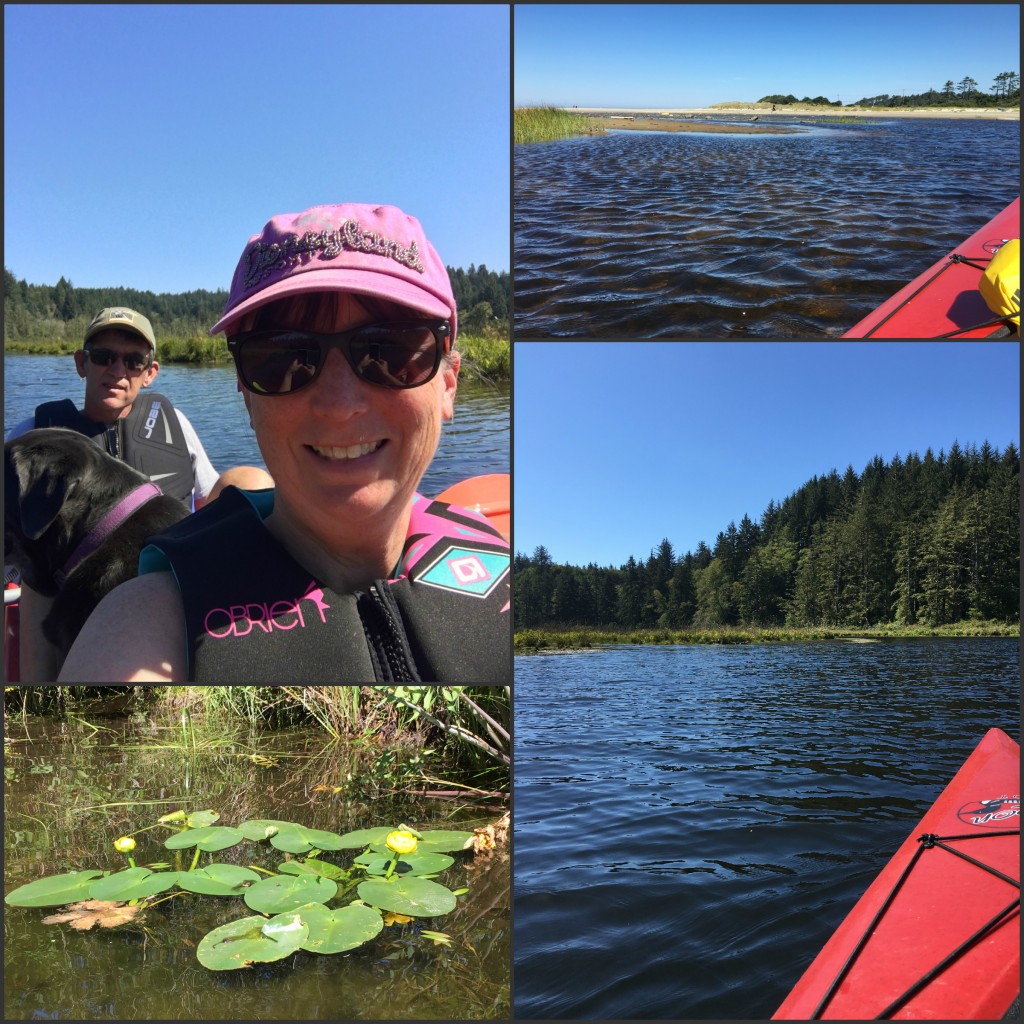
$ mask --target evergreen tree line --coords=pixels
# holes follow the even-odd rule
[[[957,83],[947,80],[941,90],[930,89],[923,93],[894,95],[886,94],[861,98],[848,106],[917,107],[958,105],[978,107],[1020,106],[1020,81],[1018,72],[1002,72],[994,77],[991,93],[982,92],[973,78],[966,76]],[[758,101],[781,105],[801,103],[840,107],[844,105],[840,100],[830,101],[825,96],[797,99],[793,94],[764,96]]]
[[[152,321],[158,342],[162,336],[186,337],[205,336],[223,312],[228,296],[227,290],[198,290],[175,294],[146,291],[122,287],[98,288],[77,288],[62,276],[55,285],[28,284],[24,279],[18,281],[5,266],[4,273],[4,340],[52,342],[83,337],[87,325],[100,309],[115,306],[126,306],[142,313]],[[459,332],[474,337],[508,337],[510,320],[510,274],[491,271],[482,264],[467,270],[448,268],[459,313]]]
[[[889,623],[939,625],[971,619],[1019,622],[1019,451],[1012,443],[1001,453],[987,443],[964,449],[955,441],[948,453],[896,456],[888,465],[877,455],[859,476],[852,468],[815,477],[779,504],[771,501],[757,524],[745,514],[738,527],[731,521],[710,549],[702,540],[694,551],[677,558],[667,537],[644,562],[632,557],[621,567],[555,565],[545,547],[515,555],[514,613],[517,630],[541,625],[680,629],[728,626],[869,626]]]

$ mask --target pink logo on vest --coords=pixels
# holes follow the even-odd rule
[[[453,559],[447,563],[452,573],[458,582],[463,585],[467,585],[491,579],[491,575],[480,559],[476,555]]]
[[[268,635],[276,630],[284,631],[306,627],[307,619],[301,602],[308,600],[312,602],[322,624],[326,622],[326,612],[330,607],[326,602],[323,590],[313,581],[305,594],[299,599],[252,603],[208,610],[204,620],[204,630],[209,637],[217,639],[247,636],[257,629]]]

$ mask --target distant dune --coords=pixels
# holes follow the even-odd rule
[[[1020,108],[973,108],[956,106],[919,108],[839,107],[804,104],[776,105],[775,116],[802,115],[899,118],[903,117],[930,118],[1020,120]],[[730,101],[701,108],[674,108],[669,106],[645,108],[563,108],[579,113],[631,114],[635,115],[652,114],[728,114],[772,116],[772,103]]]

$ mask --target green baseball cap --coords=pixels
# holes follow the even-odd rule
[[[88,342],[91,337],[102,330],[111,329],[123,330],[136,333],[148,342],[154,354],[156,349],[156,341],[152,326],[148,318],[136,311],[126,307],[110,307],[102,310],[95,316],[86,329],[83,344]]]

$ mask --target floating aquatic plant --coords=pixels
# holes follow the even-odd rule
[[[473,833],[441,830],[421,833],[405,825],[380,827],[339,834],[281,820],[253,819],[233,827],[213,824],[221,815],[211,810],[189,814],[182,810],[162,816],[154,826],[176,829],[163,845],[173,851],[196,848],[188,870],[172,870],[166,862],[137,867],[131,855],[137,846],[132,836],[122,836],[112,844],[132,865],[125,870],[79,870],[40,879],[19,887],[4,897],[6,905],[29,908],[66,906],[66,911],[43,918],[46,924],[67,923],[79,930],[114,927],[136,920],[150,907],[170,896],[185,894],[241,898],[248,909],[258,912],[213,929],[196,948],[199,962],[211,970],[229,970],[282,959],[299,950],[326,955],[349,951],[377,937],[387,922],[437,917],[452,911],[464,889],[452,891],[433,878],[454,863],[451,853],[471,848]],[[289,857],[274,871],[214,862],[198,867],[201,853],[216,853],[246,842],[269,844]],[[349,869],[322,858],[323,852],[358,851]],[[421,933],[437,945],[450,944],[450,937],[441,931]]]

